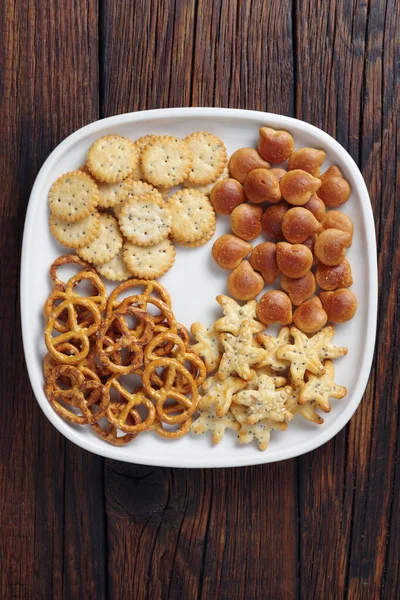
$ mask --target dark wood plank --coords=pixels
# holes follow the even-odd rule
[[[190,102],[191,68],[194,38],[194,30],[195,0],[186,1],[160,0],[150,3],[145,0],[134,0],[130,2],[113,2],[109,0],[103,0],[101,14],[102,47],[101,56],[101,112],[102,116],[132,111],[173,106],[188,106]]]
[[[398,361],[396,355],[387,352],[391,344],[398,344],[399,317],[396,311],[399,261],[393,249],[399,246],[398,227],[399,213],[396,209],[396,185],[399,181],[397,156],[398,148],[398,57],[398,5],[390,0],[370,3],[346,2],[321,3],[299,0],[296,11],[297,49],[297,76],[296,115],[328,131],[346,147],[360,166],[368,186],[376,219],[379,250],[380,284],[380,307],[376,356],[371,378],[362,403],[346,430],[321,449],[300,459],[300,503],[299,507],[301,552],[301,597],[378,598],[386,581],[390,581],[383,597],[392,598],[400,594],[396,562],[399,555],[397,519],[393,518],[393,493],[395,460],[398,455],[398,420],[396,406],[399,387]],[[386,546],[389,535],[392,555],[388,561]],[[385,579],[385,560],[388,571]]]
[[[22,341],[19,331],[19,255],[25,211],[31,187],[38,170],[49,153],[65,136],[98,116],[97,61],[97,2],[66,0],[61,4],[51,0],[32,0],[24,3],[0,2],[0,50],[3,79],[0,100],[0,128],[2,132],[0,151],[0,279],[2,283],[0,319],[0,377],[3,393],[2,418],[9,434],[0,435],[0,598],[101,598],[104,585],[104,519],[102,483],[102,461],[66,443],[43,416],[32,394],[23,361]]]
[[[233,470],[201,471],[151,468],[106,461],[105,479],[109,553],[109,581],[111,597],[158,598],[220,598],[297,597],[297,481],[294,461],[254,468]],[[292,114],[294,100],[291,34],[291,2],[287,1],[274,5],[260,1],[236,2],[201,0],[197,2],[159,2],[152,6],[138,1],[123,5],[109,1],[104,3],[102,23],[104,30],[104,115],[153,106],[198,105],[243,107]],[[166,16],[154,26],[155,14]],[[275,41],[285,40],[278,51]],[[275,507],[279,507],[279,520],[276,517]],[[156,47],[163,51],[152,54]]]

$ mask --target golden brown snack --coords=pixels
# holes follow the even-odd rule
[[[335,266],[327,266],[319,263],[316,270],[316,281],[322,290],[331,291],[341,288],[345,288],[350,287],[353,283],[351,267],[349,262],[346,258],[343,262]]]
[[[311,251],[304,244],[296,244],[292,245],[286,242],[279,242],[277,245],[277,263],[280,270],[286,275],[293,278],[299,278],[304,276],[311,268],[313,261],[313,256]]]
[[[329,402],[329,398],[341,399],[347,395],[347,389],[343,386],[338,385],[334,381],[334,368],[331,360],[326,360],[324,364],[325,372],[321,375],[317,376],[310,373],[307,374],[307,381],[300,391],[298,399],[299,405],[304,405],[312,402],[317,405],[320,409],[327,413],[332,409]]]
[[[324,215],[321,221],[322,229],[338,229],[345,232],[349,233],[353,236],[354,228],[353,223],[350,218],[344,213],[340,211],[335,210],[331,210]]]
[[[287,131],[279,130],[275,130],[269,127],[261,127],[259,131],[258,151],[262,157],[269,162],[276,163],[281,163],[288,159],[291,155],[294,149],[294,141],[292,136]]]
[[[271,170],[263,168],[258,168],[250,172],[247,176],[244,183],[244,192],[249,200],[257,204],[266,201],[270,202],[272,204],[278,203],[281,199],[281,193],[278,179],[274,173]]]
[[[255,271],[247,260],[243,260],[237,268],[232,271],[228,278],[228,289],[230,294],[235,298],[241,300],[250,300],[255,298],[261,292],[264,287],[264,281],[261,275]]]
[[[310,200],[302,207],[312,212],[315,218],[320,222],[321,222],[325,214],[326,210],[325,205],[322,200],[318,197],[317,193],[313,193]]]
[[[321,292],[319,296],[321,300],[323,307],[327,314],[330,321],[341,323],[351,320],[356,313],[358,304],[355,294],[350,290],[346,288],[340,288],[334,291],[327,291]]]
[[[190,171],[188,177],[189,182],[198,185],[203,185],[215,181],[222,173],[227,163],[227,155],[225,146],[222,140],[213,134],[203,131],[199,131],[186,136],[184,139],[192,154],[192,159],[193,163]]]
[[[277,177],[279,183],[280,181],[287,171],[286,169],[276,167],[269,170]]]
[[[290,205],[285,202],[279,202],[281,203],[271,206],[267,207],[263,214],[261,221],[261,226],[264,233],[274,241],[280,241],[284,239],[281,226],[283,217],[286,212],[290,209]]]
[[[254,148],[240,148],[231,155],[228,166],[231,176],[242,184],[243,184],[248,173],[253,170],[259,168],[264,168],[269,169],[270,165],[260,155]]]
[[[290,372],[291,386],[300,387],[304,385],[304,378],[306,371],[319,375],[324,373],[325,369],[322,361],[326,359],[339,357],[347,354],[347,349],[330,345],[335,332],[335,326],[327,326],[310,338],[296,327],[290,327],[290,334],[294,339],[294,343],[289,343],[278,348],[276,353],[278,360],[290,361]]]
[[[292,304],[287,294],[279,290],[272,290],[265,293],[260,299],[257,306],[257,315],[260,321],[266,324],[279,323],[283,325],[287,325],[292,323]]]
[[[237,431],[240,429],[240,425],[233,415],[230,411],[225,415],[221,417],[217,416],[215,410],[215,406],[211,406],[207,411],[199,410],[199,417],[192,423],[191,431],[196,434],[203,434],[210,430],[212,437],[212,442],[214,445],[219,443],[222,439],[227,428]]]
[[[266,284],[272,284],[280,273],[276,260],[276,244],[272,242],[263,242],[255,247],[252,252],[250,258],[250,264],[256,271],[260,272]]]
[[[320,168],[326,157],[326,153],[322,150],[312,148],[304,147],[293,152],[288,162],[288,171],[296,169],[300,169],[309,173],[315,177],[320,177]]]
[[[89,149],[86,158],[86,167],[94,178],[100,182],[115,183],[123,181],[131,174],[138,163],[139,159],[139,154],[137,149],[133,142],[127,138],[116,134],[112,134],[103,137],[96,140]]]
[[[290,332],[289,327],[283,327],[280,331],[277,337],[271,336],[264,333],[258,333],[256,336],[256,342],[267,350],[267,354],[264,359],[264,364],[272,369],[272,371],[281,372],[286,370],[289,364],[287,361],[278,359],[276,355],[279,348],[289,343],[290,339]]]
[[[224,350],[219,367],[217,376],[222,380],[226,379],[227,377],[236,373],[240,377],[248,381],[252,380],[255,376],[255,372],[251,367],[262,362],[267,353],[265,349],[253,345],[253,332],[250,321],[244,318],[240,325],[239,331],[237,336],[227,333],[220,333],[220,339]]]
[[[241,306],[234,300],[228,296],[220,295],[215,298],[223,310],[224,316],[217,320],[214,324],[215,329],[220,332],[230,333],[235,336],[239,335],[240,325],[245,318],[250,324],[253,333],[258,333],[266,328],[256,318],[257,300],[252,300]]]
[[[98,378],[96,374],[87,368],[79,368],[71,365],[61,364],[53,368],[46,378],[45,385],[45,393],[48,400],[55,411],[66,420],[75,424],[84,425],[92,424],[103,418],[109,405],[110,398],[109,394]],[[61,388],[57,382],[62,380],[68,382]]]
[[[212,255],[216,263],[222,268],[228,270],[235,269],[252,250],[252,245],[248,243],[244,240],[232,234],[225,234],[215,241],[212,248]]]
[[[232,211],[230,219],[230,224],[234,234],[247,241],[255,240],[261,233],[261,220],[263,213],[261,206],[255,206],[248,204],[241,204]]]
[[[300,305],[311,297],[316,292],[316,282],[313,274],[310,270],[307,274],[302,277],[295,279],[283,274],[280,281],[282,289],[287,292],[293,304],[296,306]]]
[[[321,231],[321,225],[310,211],[301,207],[295,207],[288,210],[284,215],[282,221],[282,232],[286,240],[294,244],[303,243],[308,237]]]
[[[280,182],[280,187],[283,198],[290,204],[296,206],[301,206],[307,203],[310,199],[313,193],[319,189],[321,185],[321,181],[308,173],[300,169],[294,169],[283,176]]]
[[[227,215],[231,214],[234,209],[241,204],[246,201],[246,199],[242,185],[237,180],[232,178],[228,178],[216,183],[211,191],[210,198],[216,212],[220,214]]]
[[[350,198],[351,190],[349,183],[343,177],[339,167],[333,166],[320,176],[321,186],[318,193],[319,196],[328,208],[335,208],[345,203]]]
[[[238,435],[238,443],[245,444],[251,443],[255,439],[257,440],[259,449],[264,452],[267,449],[271,435],[271,430],[285,431],[289,425],[285,422],[279,422],[266,418],[262,419],[255,423],[250,425],[248,423],[248,418],[249,408],[233,403],[231,409],[233,415],[240,428]]]
[[[304,302],[296,308],[293,314],[293,322],[297,328],[306,333],[314,333],[320,330],[327,322],[327,314],[323,308],[320,300],[316,295],[314,297]]]
[[[352,234],[336,229],[326,229],[319,234],[314,245],[314,252],[319,261],[328,266],[334,266],[344,261],[346,254],[346,249],[352,244]]]
[[[247,382],[239,377],[229,376],[225,379],[221,380],[218,376],[214,376],[208,378],[201,388],[205,394],[200,400],[199,405],[199,410],[208,410],[213,407],[215,408],[216,415],[220,417],[227,414],[231,405],[233,395],[247,386]]]

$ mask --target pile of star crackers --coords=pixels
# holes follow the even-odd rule
[[[336,328],[328,325],[310,338],[295,327],[282,327],[277,338],[264,333],[265,326],[256,317],[256,301],[252,300],[241,306],[229,297],[223,295],[216,297],[225,314],[207,329],[200,323],[193,323],[191,330],[197,343],[190,349],[203,359],[209,376],[202,386],[203,395],[200,399],[198,419],[192,424],[192,432],[199,434],[211,431],[213,444],[220,442],[227,428],[236,430],[240,444],[247,444],[256,438],[260,450],[265,450],[269,444],[271,430],[286,430],[296,413],[315,424],[322,424],[324,420],[316,410],[320,409],[327,414],[331,409],[329,398],[342,399],[347,393],[346,388],[335,383],[332,359],[347,355],[347,349],[330,345]]]
[[[116,134],[108,135],[95,141],[88,151],[85,164],[81,169],[63,174],[52,185],[48,198],[51,211],[50,226],[53,236],[63,245],[74,249],[82,259],[93,264],[100,274],[114,281],[123,281],[133,276],[145,279],[153,279],[161,276],[169,270],[175,261],[175,245],[191,248],[203,245],[214,235],[216,224],[215,211],[208,197],[215,182],[228,177],[226,148],[223,142],[213,134],[205,132],[195,132],[182,139],[170,136],[147,135],[134,141]]]

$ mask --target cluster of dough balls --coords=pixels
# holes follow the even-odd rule
[[[257,310],[258,318],[265,324],[279,323],[286,325],[293,323],[303,332],[312,333],[323,327],[328,320],[341,323],[350,320],[357,310],[357,299],[349,288],[353,283],[350,263],[346,258],[346,251],[351,246],[354,227],[350,217],[337,209],[350,198],[351,187],[337,166],[331,166],[321,175],[320,170],[326,156],[324,150],[304,147],[294,151],[294,140],[289,132],[262,127],[259,132],[258,148],[241,148],[232,155],[229,162],[230,177],[219,182],[212,189],[210,199],[217,213],[230,216],[231,233],[217,239],[212,248],[213,259],[221,268],[231,271],[228,280],[229,292],[234,298],[245,301],[255,298],[262,292],[266,284],[271,286],[280,275],[280,289],[267,291],[259,300]],[[251,244],[262,232],[269,239],[255,246]]]

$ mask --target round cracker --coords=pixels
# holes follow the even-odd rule
[[[215,232],[216,228],[216,226],[214,226],[207,232],[205,236],[204,236],[199,240],[195,242],[180,242],[179,245],[183,247],[190,248],[196,248],[205,245],[213,236]]]
[[[230,177],[229,171],[227,165],[223,171],[221,175],[215,180],[207,184],[198,185],[191,182],[188,179],[183,182],[184,187],[197,190],[209,196],[215,184],[221,181]]]
[[[206,184],[216,180],[222,173],[227,163],[227,155],[226,148],[222,140],[213,134],[205,132],[195,132],[183,139],[192,152],[192,159],[193,163],[187,179],[192,183],[199,184]]]
[[[173,194],[168,200],[168,205],[170,206],[173,217],[171,232],[172,240],[179,244],[184,244],[196,242],[205,237],[208,232],[216,225],[215,211],[210,201],[206,195],[196,190],[190,189],[183,189]]]
[[[100,213],[100,225],[97,233],[93,240],[88,244],[78,249],[77,253],[83,260],[98,265],[103,265],[117,255],[123,244],[123,238],[119,230],[118,223],[114,216],[107,213]]]
[[[151,134],[150,135],[146,135],[139,138],[134,143],[138,151],[138,159],[139,157],[138,163],[131,174],[131,178],[136,181],[143,179],[143,172],[140,163],[142,150],[146,146],[157,136]]]
[[[99,194],[98,203],[99,207],[106,208],[111,208],[123,202],[127,197],[131,188],[132,183],[132,179],[128,177],[124,180],[120,182],[114,183],[109,183],[99,182],[98,186],[99,190]]]
[[[86,159],[86,165],[89,171],[98,181],[110,183],[115,183],[120,182],[130,176],[134,168],[138,163],[138,150],[132,141],[122,136],[112,134],[101,138],[95,141],[89,149]]]
[[[91,176],[80,170],[64,173],[51,186],[48,196],[48,200],[51,211],[58,218],[69,223],[73,223],[87,217],[97,206],[99,194],[98,186]]]
[[[171,241],[167,238],[156,245],[151,247],[143,247],[126,241],[123,248],[123,259],[129,270],[136,277],[147,279],[154,279],[163,275],[170,269],[174,262],[176,253],[175,248]]]
[[[98,272],[104,277],[112,281],[123,281],[131,277],[131,274],[122,258],[122,250],[121,248],[117,255],[107,262],[102,265],[95,265]]]
[[[69,223],[60,219],[53,214],[50,217],[50,229],[55,239],[60,243],[70,248],[78,248],[87,245],[95,238],[100,225],[100,214],[95,210],[83,219],[74,223]]]
[[[134,196],[128,199],[124,204],[119,214],[118,219],[120,228],[124,236],[132,243],[142,246],[152,246],[157,244],[168,236],[171,230],[172,215],[169,207],[157,192]]]
[[[192,164],[192,155],[190,149],[184,141],[178,138],[170,136],[157,136],[143,150],[141,156],[141,162],[144,178],[152,184],[158,187],[173,187],[184,181],[188,177]]]
[[[128,198],[143,194],[152,193],[158,193],[157,189],[149,183],[143,181],[139,181],[133,180],[135,181],[131,181],[130,190],[129,188]],[[118,217],[122,209],[124,202],[122,202],[114,207],[113,206],[113,210],[116,217]]]

